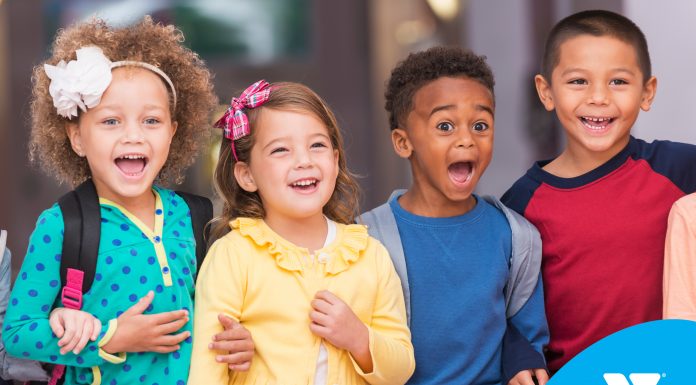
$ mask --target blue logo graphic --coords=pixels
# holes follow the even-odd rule
[[[660,320],[637,325],[615,333],[597,342],[575,357],[552,377],[547,385],[687,385],[696,384],[696,322],[681,320]]]

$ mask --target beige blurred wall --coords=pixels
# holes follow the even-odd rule
[[[33,66],[37,64],[44,51],[42,38],[41,3],[37,1],[4,0],[0,5],[0,14],[3,19],[0,23],[0,48],[2,73],[0,83],[0,149],[0,226],[8,230],[8,246],[13,252],[13,265],[15,275],[26,250],[27,239],[33,228],[37,217],[64,189],[29,164],[27,153],[27,144],[29,137],[28,121],[29,117],[30,78]]]
[[[668,139],[696,144],[696,87],[691,86],[696,84],[696,26],[694,22],[696,16],[696,2],[675,0],[655,2],[636,0],[624,0],[625,14],[637,23],[646,36],[651,57],[652,71],[658,82],[657,93],[651,110],[640,114],[634,131],[637,136],[648,140],[659,139]]]

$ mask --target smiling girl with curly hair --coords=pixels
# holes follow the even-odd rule
[[[56,204],[40,215],[8,307],[3,336],[8,351],[14,355],[66,366],[65,384],[126,384],[135,383],[184,384],[187,380],[191,346],[192,321],[188,313],[193,309],[194,278],[196,273],[196,246],[189,207],[180,195],[153,183],[179,182],[186,167],[192,163],[198,149],[209,133],[209,115],[216,103],[209,72],[198,55],[183,46],[183,35],[173,26],[159,25],[147,17],[136,25],[115,30],[99,19],[75,25],[59,33],[54,43],[52,57],[34,69],[30,158],[58,180],[72,185],[93,184],[99,199],[101,229],[96,273],[90,290],[82,296],[82,311],[69,309],[65,295],[61,296],[61,257],[65,224],[62,209]]]

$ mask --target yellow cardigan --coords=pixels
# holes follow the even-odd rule
[[[373,365],[372,373],[363,373],[347,351],[339,349],[324,340],[328,355],[328,384],[383,384],[396,385],[405,383],[415,370],[414,354],[406,321],[404,300],[400,282],[385,247],[368,235],[365,226],[338,224],[335,241],[316,252],[313,260],[307,249],[299,247],[282,238],[259,219],[239,218],[229,223],[234,230],[213,244],[201,268],[197,281],[194,317],[194,337],[189,385],[240,384],[312,385],[320,346],[322,340],[309,331],[311,302],[318,290],[328,290],[346,302],[369,329],[369,344]],[[255,345],[255,351],[250,370],[246,372],[229,372],[227,365],[215,362],[215,355],[226,353],[207,349],[212,337],[223,329],[216,318],[220,312],[237,320],[250,331]]]

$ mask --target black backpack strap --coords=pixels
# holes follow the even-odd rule
[[[99,245],[101,225],[101,214],[98,196],[92,180],[88,179],[74,190],[63,195],[58,202],[62,212],[64,224],[64,237],[62,250],[60,274],[62,286],[66,285],[68,268],[84,271],[82,292],[85,293],[89,291],[95,275]]]
[[[184,199],[190,210],[193,229],[196,242],[196,253],[197,267],[199,270],[207,251],[207,242],[209,239],[210,226],[207,224],[212,220],[213,214],[213,208],[212,203],[208,198],[180,191],[175,192]]]

